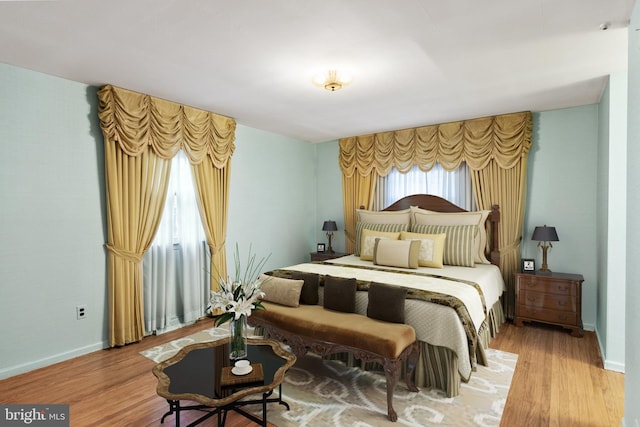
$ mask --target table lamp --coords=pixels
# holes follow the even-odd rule
[[[328,248],[327,252],[330,253],[334,253],[333,249],[332,248],[332,239],[333,231],[337,231],[337,227],[336,222],[332,220],[324,221],[324,222],[322,230],[327,232],[328,244]]]
[[[545,225],[541,227],[536,225],[531,239],[538,242],[537,246],[542,248],[543,258],[542,265],[539,271],[544,272],[550,273],[552,271],[548,268],[547,259],[547,250],[553,247],[551,243],[553,241],[559,241],[559,239],[555,227],[548,227]]]

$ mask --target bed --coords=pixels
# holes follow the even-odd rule
[[[449,398],[458,395],[461,381],[468,382],[477,364],[487,365],[484,350],[504,319],[500,300],[505,287],[499,268],[498,229],[500,214],[497,205],[490,211],[468,212],[441,198],[431,195],[412,195],[398,201],[383,211],[375,212],[359,209],[357,213],[356,236],[356,250],[354,254],[322,262],[304,263],[273,271],[272,274],[285,277],[298,272],[357,279],[356,312],[367,315],[368,294],[367,289],[370,282],[379,282],[409,288],[405,305],[405,323],[414,327],[420,346],[420,358],[415,371],[415,384],[420,387],[434,387],[444,391]],[[404,256],[410,252],[415,255],[420,245],[420,265],[403,265],[405,261],[415,264],[415,256]],[[344,361],[351,364],[359,363],[345,356]],[[320,304],[323,297],[321,285]]]

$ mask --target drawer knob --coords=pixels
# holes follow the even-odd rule
[[[565,291],[569,290],[569,287],[567,286],[558,286],[558,289],[561,291]]]
[[[558,301],[558,305],[561,306],[566,306],[568,303],[568,301]]]

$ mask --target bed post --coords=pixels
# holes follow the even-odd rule
[[[491,243],[490,262],[495,265],[499,267],[500,265],[499,237],[499,233],[500,211],[498,205],[493,205],[491,211]]]

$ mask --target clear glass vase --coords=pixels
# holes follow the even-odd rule
[[[246,316],[242,315],[238,320],[231,319],[230,324],[230,359],[233,360],[242,359],[247,357],[247,340],[246,336],[247,322]]]

